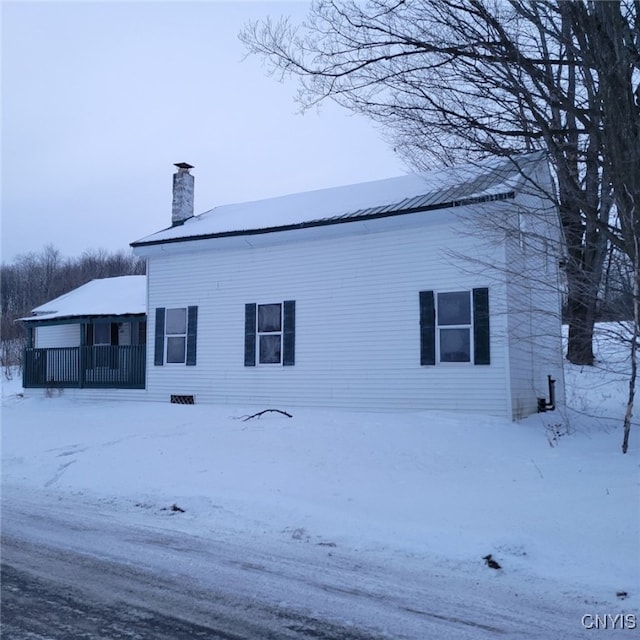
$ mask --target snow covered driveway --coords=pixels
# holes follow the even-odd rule
[[[3,540],[6,558],[2,566],[3,592],[3,636],[12,640],[67,640],[80,637],[94,640],[147,639],[160,640],[189,640],[196,638],[227,640],[241,640],[257,638],[325,638],[329,640],[365,640],[374,636],[289,610],[285,607],[266,604],[255,599],[225,594],[223,585],[215,589],[193,584],[176,576],[150,570],[131,563],[115,562],[7,537]]]

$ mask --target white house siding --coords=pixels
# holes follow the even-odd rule
[[[535,379],[534,372],[534,353],[536,346],[532,340],[533,324],[533,316],[531,312],[533,283],[524,283],[521,278],[509,277],[508,294],[510,302],[510,313],[508,317],[509,343],[509,364],[511,388],[510,387],[513,416],[515,420],[535,412],[537,408],[537,398],[541,392],[535,390],[540,386]],[[520,268],[519,256],[515,255],[510,263],[512,268]]]
[[[474,272],[473,263],[452,266],[451,250],[477,255],[480,250],[493,263],[504,259],[499,248],[488,256],[485,242],[461,235],[449,226],[454,222],[450,212],[433,212],[402,217],[402,224],[412,225],[379,233],[354,233],[354,223],[290,232],[298,241],[266,246],[264,236],[238,239],[245,247],[226,250],[224,241],[209,241],[209,250],[197,251],[198,243],[182,243],[185,253],[176,253],[177,245],[147,249],[149,286],[147,385],[149,399],[168,401],[171,394],[195,395],[196,401],[265,407],[324,406],[381,409],[457,409],[511,417],[505,343],[506,323],[499,301],[505,295],[502,282]],[[491,365],[452,364],[420,366],[419,291],[458,291],[487,286],[490,290],[491,326]],[[244,366],[244,315],[246,303],[273,303],[288,300],[296,301],[295,366]],[[197,365],[154,365],[155,308],[198,305]],[[282,233],[271,235],[276,242],[288,238]],[[368,230],[375,230],[380,221],[367,222]],[[251,248],[250,243],[265,245]]]
[[[132,327],[131,323],[127,322],[125,323],[119,323],[118,330],[118,345],[132,345]]]
[[[74,347],[80,346],[80,324],[61,324],[57,325],[36,327],[34,345],[37,348]]]
[[[60,393],[65,397],[80,401],[85,401],[89,402],[98,401],[142,401],[147,400],[147,395],[146,390],[142,389],[91,388],[84,388],[80,389],[72,387],[59,389],[56,393]],[[50,390],[44,390],[41,388],[28,388],[23,390],[26,397],[38,397],[52,392]]]
[[[522,195],[514,203],[513,228],[506,243],[509,320],[509,361],[513,410],[513,415],[515,419],[537,412],[537,398],[549,400],[548,375],[554,377],[557,404],[564,405],[564,386],[561,335],[561,294],[558,276],[558,266],[560,239],[557,215],[550,202],[531,195]],[[539,183],[544,184],[545,176],[538,176]]]
[[[34,343],[36,348],[46,348],[50,349],[59,348],[77,347],[80,343],[80,324],[62,324],[56,325],[36,327],[35,332]],[[69,352],[61,351],[48,352],[46,363],[46,380],[53,380],[59,373],[62,365],[66,374],[72,379],[78,376],[77,361]]]

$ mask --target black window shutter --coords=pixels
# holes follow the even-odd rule
[[[420,353],[421,365],[435,365],[436,359],[435,345],[436,341],[435,310],[434,291],[423,291],[419,293],[420,307]]]
[[[291,366],[295,364],[295,301],[284,301],[283,318],[283,366]]]
[[[186,365],[191,366],[196,365],[197,326],[198,306],[188,306],[187,339]]]
[[[486,365],[490,364],[490,328],[489,305],[489,292],[488,288],[478,288],[473,289],[474,333],[474,364],[479,365]]]
[[[256,317],[257,305],[254,303],[247,303],[245,306],[245,338],[244,361],[244,366],[255,366],[256,362]]]
[[[161,366],[164,364],[164,337],[165,315],[165,308],[156,308],[155,329],[155,342],[154,365]]]

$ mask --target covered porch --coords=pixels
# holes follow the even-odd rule
[[[105,345],[72,347],[26,348],[24,357],[23,388],[120,388],[145,389],[146,344],[140,345]]]
[[[146,347],[146,315],[112,317],[73,318],[50,320],[33,320],[27,323],[27,343],[23,363],[23,388],[118,388],[145,389]]]
[[[94,280],[33,310],[32,315],[21,319],[26,329],[27,341],[23,362],[23,388],[69,388],[144,389],[146,380],[146,276],[122,276]]]

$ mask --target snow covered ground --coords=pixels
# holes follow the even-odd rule
[[[66,511],[76,519],[100,517],[133,528],[146,526],[203,540],[214,535],[254,554],[290,547],[295,555],[309,558],[309,571],[317,571],[320,552],[329,564],[337,556],[390,569],[389,588],[419,571],[441,580],[441,589],[503,593],[505,609],[513,597],[534,598],[575,616],[556,637],[583,637],[580,614],[636,614],[640,605],[640,424],[633,427],[629,454],[621,455],[621,426],[626,390],[624,355],[603,348],[603,362],[596,369],[567,366],[566,381],[569,410],[536,415],[517,423],[479,415],[436,412],[378,413],[296,409],[291,418],[273,412],[247,421],[242,417],[270,407],[187,406],[128,402],[88,403],[41,391],[23,398],[19,380],[2,381],[2,481],[4,514],[36,509],[59,518]],[[502,569],[489,569],[481,558],[491,553]]]

